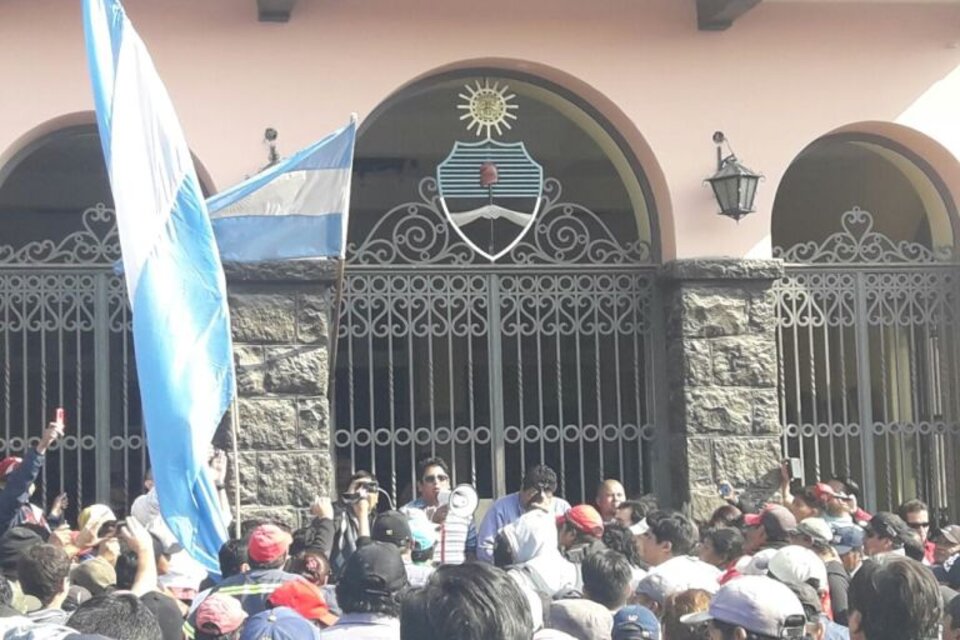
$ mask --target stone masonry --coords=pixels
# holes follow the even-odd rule
[[[239,421],[238,445],[242,520],[270,517],[297,526],[315,495],[330,493],[333,471],[330,443],[330,409],[327,396],[329,374],[331,313],[337,262],[314,260],[250,265],[224,264],[227,277],[238,391]],[[232,453],[229,415],[218,433],[217,445]],[[228,492],[234,505],[234,476],[232,466],[227,479]]]
[[[662,267],[666,319],[669,423],[670,479],[677,503],[687,503],[694,518],[706,520],[715,508],[723,503],[718,494],[718,483],[726,479],[750,501],[764,500],[775,494],[779,481],[780,445],[778,416],[776,322],[773,283],[784,274],[780,261],[729,259],[676,260]]]

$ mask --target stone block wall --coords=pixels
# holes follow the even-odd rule
[[[249,265],[224,264],[227,277],[238,391],[239,425],[238,440],[240,484],[235,488],[232,466],[228,474],[227,487],[233,506],[236,489],[240,490],[241,520],[269,517],[297,526],[315,495],[328,495],[333,481],[333,466],[330,448],[330,409],[327,394],[330,368],[331,314],[334,302],[333,289],[338,266],[336,262],[319,260]],[[218,433],[217,445],[230,452],[231,465],[235,464],[230,437],[229,415]]]
[[[776,491],[779,480],[780,449],[777,388],[778,374],[774,296],[771,285],[784,274],[781,262],[732,259],[679,260],[665,265],[662,274],[666,318],[669,425],[668,431],[672,487],[680,490],[679,502],[689,504],[693,517],[705,520],[722,501],[718,494],[718,483],[727,480],[750,501],[768,500]]]

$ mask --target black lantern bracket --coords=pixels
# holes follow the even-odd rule
[[[755,211],[754,205],[758,183],[764,176],[754,172],[739,162],[723,132],[717,130],[712,138],[717,147],[717,169],[714,175],[706,179],[713,191],[720,209],[719,214],[730,217],[739,222],[742,217]],[[726,144],[728,153],[724,156],[723,149]]]

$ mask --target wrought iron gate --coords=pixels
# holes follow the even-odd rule
[[[652,473],[648,442],[654,436],[656,326],[654,272],[647,242],[625,242],[613,235],[598,215],[578,205],[561,202],[559,181],[545,181],[546,203],[538,222],[500,264],[488,264],[452,232],[438,204],[435,179],[426,177],[420,184],[420,200],[388,210],[363,241],[349,246],[337,352],[334,444],[341,473],[364,467],[373,471],[396,500],[403,501],[415,492],[417,460],[440,454],[451,464],[454,481],[474,483],[482,497],[498,496],[518,488],[525,466],[545,461],[559,472],[560,494],[574,501],[589,499],[601,477],[621,477],[630,494],[649,489]]]
[[[787,276],[777,285],[778,301],[781,417],[785,453],[802,458],[808,480],[845,474],[861,482],[868,509],[893,509],[905,499],[920,496],[938,513],[958,517],[958,446],[960,442],[960,307],[960,265],[919,243],[895,241],[873,230],[873,216],[857,208],[842,215],[842,229],[819,244],[811,242],[773,251],[787,262]]]
[[[123,278],[113,274],[112,264],[120,255],[113,211],[99,204],[80,215],[81,228],[60,239],[35,240],[18,247],[0,245],[0,415],[3,421],[0,455],[18,455],[34,444],[57,406],[64,406],[67,417],[66,436],[49,450],[38,488],[44,505],[60,492],[67,492],[71,503],[69,515],[75,517],[77,505],[104,502],[119,507],[128,506],[136,495],[146,463],[132,345],[131,324]]]

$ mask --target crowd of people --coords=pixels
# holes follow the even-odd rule
[[[0,459],[0,633],[4,639],[223,640],[357,639],[452,640],[634,640],[763,640],[785,638],[877,640],[960,640],[960,525],[931,522],[931,511],[921,500],[908,500],[895,512],[866,513],[858,504],[859,488],[851,479],[831,479],[804,487],[785,482],[780,497],[754,508],[731,494],[706,522],[697,523],[684,513],[659,507],[652,495],[629,501],[620,482],[611,478],[599,484],[593,503],[570,505],[557,495],[557,473],[543,464],[527,469],[519,490],[495,501],[476,524],[473,510],[451,500],[451,473],[443,458],[426,458],[418,467],[417,497],[399,509],[381,509],[379,481],[369,472],[356,472],[336,500],[317,498],[308,525],[294,531],[275,521],[249,522],[219,550],[220,575],[208,575],[179,545],[164,523],[150,479],[126,518],[118,519],[109,505],[86,505],[75,524],[66,521],[62,498],[46,514],[29,501],[46,450],[61,432],[53,423],[26,457]],[[217,485],[222,485],[223,460],[213,459]]]

